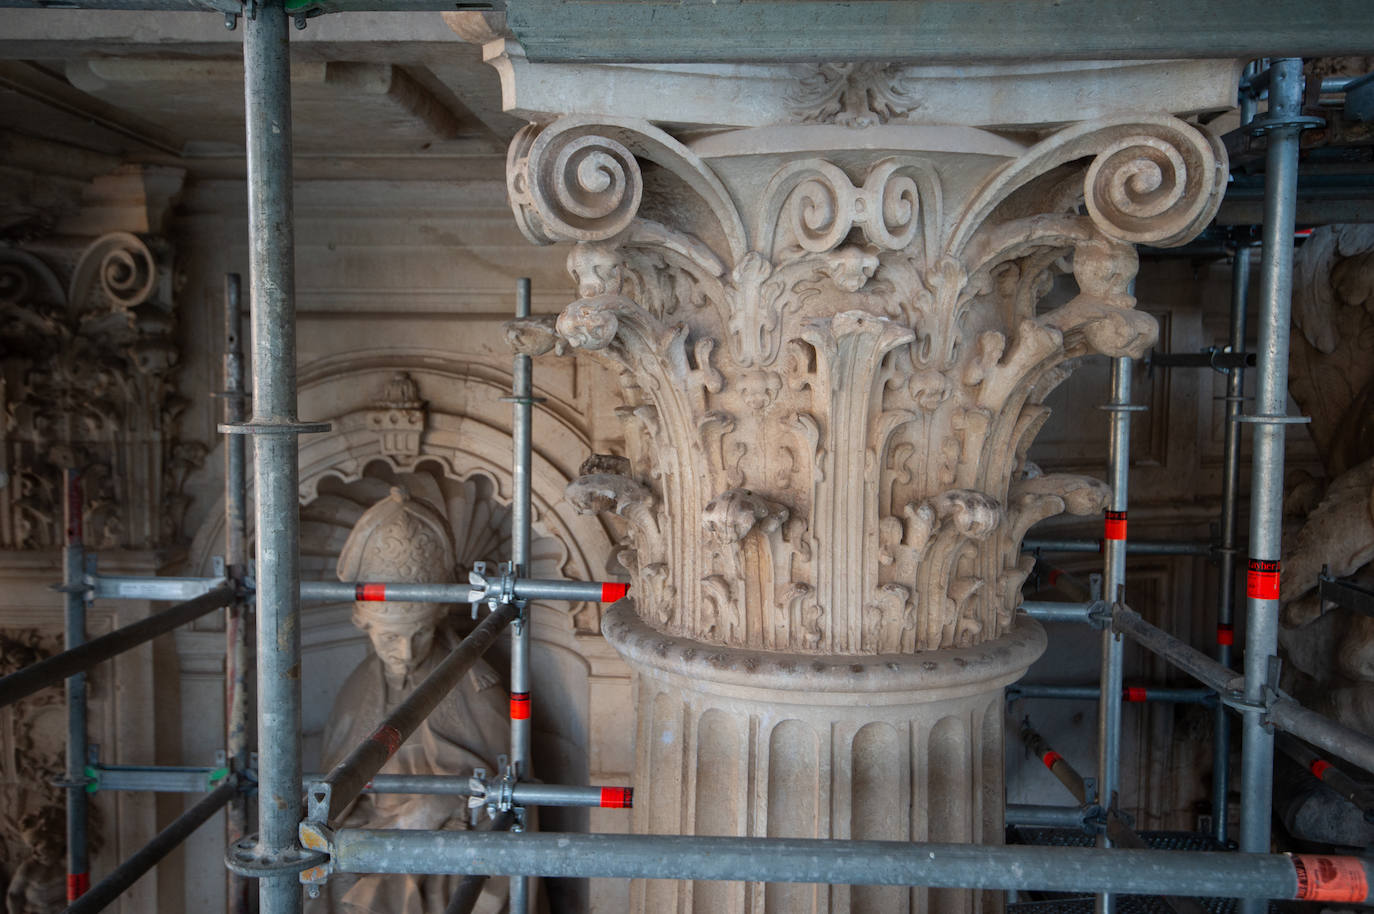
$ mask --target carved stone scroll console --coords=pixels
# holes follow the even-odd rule
[[[517,221],[533,243],[572,242],[567,261],[579,293],[544,334],[526,326],[518,336],[528,350],[579,349],[615,366],[622,384],[626,458],[594,458],[568,494],[582,510],[620,514],[629,532],[619,559],[634,577],[633,597],[607,612],[602,631],[639,674],[635,828],[641,832],[999,841],[1003,814],[1001,693],[1044,649],[1040,626],[1014,613],[1031,562],[1019,553],[1028,526],[1057,512],[1100,513],[1108,492],[1100,482],[1028,471],[1025,452],[1048,414],[1044,401],[1080,355],[1139,356],[1158,336],[1154,319],[1134,310],[1135,243],[1174,245],[1193,237],[1213,216],[1226,176],[1224,152],[1206,132],[1170,113],[1229,105],[1237,72],[1230,62],[1192,64],[1187,86],[1154,64],[973,68],[954,84],[937,67],[540,66],[502,39],[486,44],[486,58],[502,72],[507,107],[532,119],[508,151],[508,190]],[[996,892],[652,882],[635,889],[635,911],[991,911],[1002,905]],[[1027,99],[1013,123],[978,121],[999,84]],[[1090,81],[1093,120],[1067,123],[1062,92]],[[1078,292],[1057,308],[1040,306],[1057,274],[1072,274]],[[964,109],[940,93],[965,93]],[[722,117],[708,122],[713,96]]]

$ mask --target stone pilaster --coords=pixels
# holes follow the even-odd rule
[[[638,672],[637,831],[997,842],[1002,829],[1001,693],[1043,650],[1043,633],[1013,611],[1030,564],[1019,545],[1031,524],[1059,512],[1099,513],[1108,492],[1096,479],[1040,474],[1024,458],[1048,411],[1043,401],[1082,355],[1139,356],[1157,337],[1154,319],[1134,310],[1135,243],[1181,244],[1210,220],[1225,182],[1224,153],[1207,133],[1165,111],[1229,102],[1234,67],[1198,63],[1185,103],[1167,91],[1178,75],[1152,65],[1064,65],[1021,74],[1006,68],[971,68],[954,81],[939,69],[873,65],[800,67],[543,67],[526,62],[512,43],[493,41],[486,55],[502,72],[507,106],[532,118],[510,147],[507,184],[517,221],[534,243],[572,242],[567,264],[580,293],[549,329],[526,325],[515,336],[527,350],[581,349],[620,370],[627,459],[593,459],[568,494],[582,509],[620,514],[630,530],[620,559],[634,577],[633,597],[608,613],[602,631]],[[999,897],[918,890],[645,884],[635,894],[639,911],[966,911],[998,909]],[[1073,123],[1057,86],[1092,82],[1091,120]],[[1059,274],[1071,275],[1077,288],[1056,308],[1040,304]],[[1004,92],[1023,100],[1021,111],[1006,111]],[[1013,123],[978,120],[994,108]],[[1140,111],[1140,90],[1159,111]]]

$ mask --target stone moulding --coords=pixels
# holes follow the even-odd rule
[[[746,697],[752,701],[845,706],[855,702],[897,704],[932,702],[985,694],[1014,682],[1044,651],[1048,642],[1043,628],[1025,615],[1019,615],[1008,632],[996,640],[969,648],[870,656],[822,656],[708,646],[690,639],[666,635],[647,625],[638,614],[630,597],[604,611],[601,634],[641,673],[707,694]]]

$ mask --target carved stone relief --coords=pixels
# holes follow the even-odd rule
[[[1317,577],[1325,565],[1335,577],[1352,577],[1374,590],[1374,440],[1374,264],[1374,229],[1369,226],[1332,226],[1315,229],[1295,255],[1292,352],[1289,389],[1304,415],[1311,416],[1310,430],[1327,474],[1324,479],[1304,478],[1291,487],[1285,508],[1292,516],[1285,542],[1281,591],[1284,647],[1298,673],[1292,687],[1352,727],[1366,731],[1374,725],[1374,628],[1369,619],[1344,611],[1326,612],[1316,591]]]
[[[42,257],[19,248],[0,248],[0,391],[5,417],[0,430],[0,471],[7,482],[0,490],[0,548],[44,548],[61,544],[61,468],[69,465],[83,469],[87,501],[85,526],[89,547],[151,548],[176,538],[187,503],[183,490],[186,476],[204,460],[204,446],[177,439],[178,417],[186,405],[172,383],[180,352],[175,337],[175,278],[171,248],[160,239],[113,231],[86,245],[65,268],[59,251]]]
[[[993,172],[981,194],[956,199],[932,157],[904,152],[846,168],[823,156],[787,159],[743,201],[724,185],[734,159],[705,160],[652,124],[572,117],[524,130],[511,147],[508,181],[513,208],[526,234],[538,242],[574,241],[567,263],[582,296],[559,315],[555,330],[564,342],[619,368],[628,405],[621,410],[634,476],[619,485],[598,476],[576,494],[629,518],[639,611],[663,630],[730,646],[845,653],[906,652],[989,641],[1005,633],[1024,572],[1010,497],[1028,446],[1045,415],[1043,398],[1064,375],[1067,361],[1082,354],[1139,355],[1155,341],[1155,320],[1134,310],[1128,287],[1137,263],[1130,242],[1173,243],[1195,232],[1216,207],[1219,161],[1213,141],[1180,121],[1156,116],[1066,129]],[[700,217],[671,226],[639,215],[648,161],[693,192]],[[1037,314],[1046,276],[1071,270],[1081,293],[1063,307]],[[1094,155],[1075,191],[1055,168]],[[1024,212],[1037,191],[1051,211]]]
[[[0,877],[9,910],[59,913],[65,906],[65,806],[63,792],[51,783],[64,776],[65,714],[61,690],[46,689],[0,710],[0,853]],[[60,638],[44,636],[36,629],[18,630],[0,631],[0,676],[8,674],[61,650]]]

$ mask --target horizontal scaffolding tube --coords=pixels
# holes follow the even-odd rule
[[[301,585],[301,600],[314,602],[361,601],[388,601],[454,603],[486,602],[486,593],[467,584],[371,583],[357,582],[303,581]],[[574,602],[613,602],[624,596],[628,588],[626,584],[613,582],[588,582],[545,579],[517,579],[513,583],[513,599],[517,601],[542,600],[564,600]]]
[[[471,914],[479,899],[486,882],[491,877],[487,874],[468,874],[463,877],[448,904],[443,914]],[[496,817],[488,822],[484,831],[493,832],[504,832],[509,830],[515,822],[515,815],[513,811],[508,810],[499,813]]]
[[[0,679],[0,707],[11,704],[45,687],[58,684],[68,677],[90,669],[102,662],[215,610],[229,605],[235,598],[234,589],[222,587],[196,598],[177,605],[100,637],[26,667]]]
[[[490,647],[498,635],[517,617],[518,611],[513,605],[506,604],[489,614],[377,728],[373,735],[363,741],[321,781],[313,783],[309,789],[313,800],[319,786],[326,785],[329,791],[329,803],[325,822],[331,821],[356,799],[368,782],[372,780],[395,752]]]
[[[1307,857],[1282,855],[1026,846],[993,846],[875,841],[622,834],[527,833],[515,834],[448,831],[342,829],[333,835],[332,861],[335,872],[364,873],[523,875],[574,878],[650,878],[692,880],[896,885],[1003,890],[1102,891],[1149,895],[1182,894],[1219,897],[1298,898],[1298,866],[1307,867]],[[1326,858],[1345,870],[1359,869],[1362,884],[1374,885],[1374,869],[1358,858]]]
[[[1204,704],[1214,702],[1216,692],[1206,689],[1142,686],[1125,686],[1123,690],[1123,700],[1129,703],[1150,702],[1183,703]],[[1096,685],[1052,685],[1018,684],[1007,687],[1006,693],[1008,700],[1020,698],[1032,698],[1074,700],[1097,700],[1100,695],[1100,687]]]
[[[1083,829],[1086,816],[1084,808],[1041,805],[1015,804],[1007,804],[1005,815],[1005,824],[1027,827],[1061,828],[1068,829]]]
[[[1061,622],[1091,624],[1095,623],[1094,614],[1105,610],[1105,604],[1094,602],[1084,603],[1064,602],[1027,601],[1021,604],[1020,608],[1037,621],[1046,622]]]
[[[1150,541],[1128,540],[1127,545],[1127,554],[1154,555],[1210,556],[1213,549],[1211,542],[1191,541]],[[1095,539],[1058,539],[1026,538],[1022,544],[1022,551],[1062,552],[1067,553],[1098,553],[1102,551],[1104,541]]]
[[[1266,720],[1274,726],[1354,764],[1366,771],[1374,772],[1374,738],[1347,727],[1301,705],[1290,698],[1278,697],[1268,708]],[[1114,614],[1114,627],[1162,658],[1218,692],[1228,693],[1244,681],[1235,672],[1147,622],[1136,612],[1120,606]]]
[[[117,867],[89,891],[71,903],[63,914],[93,914],[104,909],[234,798],[238,791],[237,782],[231,778],[178,817],[146,845]]]

